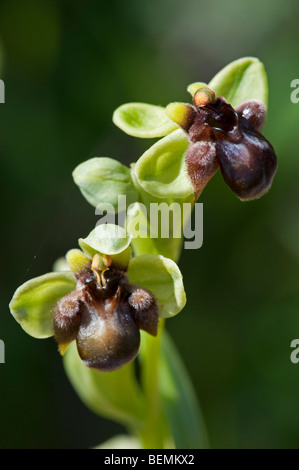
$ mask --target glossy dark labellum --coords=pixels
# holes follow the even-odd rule
[[[231,130],[225,132],[221,130],[215,130],[216,139],[216,153],[224,180],[241,200],[250,200],[260,197],[269,190],[277,168],[277,159],[273,147],[253,126],[250,120],[244,118],[236,113],[237,118],[236,123]],[[224,106],[229,107],[229,105]]]
[[[190,142],[186,155],[187,170],[194,189],[194,194],[198,197],[207,183],[220,167],[224,180],[241,200],[248,200],[260,197],[268,191],[270,187],[277,168],[277,158],[271,144],[260,134],[266,115],[266,108],[263,103],[256,100],[250,100],[243,103],[235,109],[222,98],[215,98],[208,88],[206,93],[202,87],[194,96],[195,106],[180,103],[180,114],[176,113],[174,108],[177,104],[172,105],[170,117],[176,122],[187,132]]]
[[[67,295],[60,300],[54,309],[54,329],[55,337],[62,352],[71,341],[76,340],[78,352],[82,360],[87,366],[96,368],[103,371],[109,371],[117,369],[133,359],[138,353],[140,342],[140,334],[139,329],[143,329],[153,335],[157,335],[158,317],[158,309],[156,300],[150,292],[143,288],[129,284],[126,273],[111,267],[100,274],[100,278],[92,269],[88,269],[79,276],[76,290]]]

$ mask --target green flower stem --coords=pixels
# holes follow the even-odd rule
[[[153,337],[147,334],[142,335],[141,347],[139,357],[141,364],[141,381],[147,404],[148,415],[148,419],[144,426],[139,431],[139,437],[145,449],[163,449],[171,439],[169,435],[170,431],[167,424],[166,418],[163,413],[161,399],[159,392],[158,374],[159,368],[161,343],[165,321],[164,319],[160,319],[158,337]]]
[[[151,449],[175,448],[174,437],[168,423],[168,420],[162,407],[162,398],[159,385],[159,371],[161,364],[161,345],[165,324],[165,320],[160,318],[158,337],[153,337],[147,334],[142,334],[141,349],[140,347],[139,357],[141,368],[141,381],[148,409],[148,420],[142,428],[137,430],[137,434],[144,448]],[[175,238],[171,236],[171,232],[169,238],[160,238],[155,239],[145,238],[137,238],[131,242],[135,256],[152,253],[153,254],[161,254],[177,262],[180,256],[183,245],[183,228],[187,220],[183,220],[180,229],[181,238]],[[134,171],[134,165],[132,165],[132,178],[136,187],[139,192],[141,200],[149,210],[151,202],[160,203],[162,200],[151,195],[143,190],[136,177]],[[192,211],[195,203],[193,195],[176,201],[172,198],[167,201],[169,205],[173,202],[179,202],[182,208],[183,201],[191,203]],[[149,236],[149,218],[148,220],[148,238]]]
[[[159,383],[159,372],[161,365],[161,344],[165,327],[165,320],[160,318],[159,328],[157,337],[153,337],[145,333],[142,336],[139,358],[141,367],[141,382],[147,405],[148,415],[148,419],[143,427],[137,430],[137,434],[144,448],[149,449],[156,449],[175,448],[174,439],[164,410],[162,406],[162,398]],[[183,243],[183,229],[184,225],[187,221],[183,220],[180,228],[181,238],[175,238],[171,237],[167,239],[140,239],[132,240],[132,244],[135,255],[150,254],[148,253],[161,254],[170,258],[177,262],[181,254]],[[151,201],[157,202],[157,198],[154,198],[143,191],[139,185],[139,189],[143,201],[148,208]],[[195,200],[191,197],[182,201],[185,202],[190,202],[193,210]],[[169,200],[170,205],[175,200]],[[138,186],[137,180],[134,185]]]

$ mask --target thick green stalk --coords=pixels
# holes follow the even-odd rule
[[[141,368],[141,382],[147,405],[147,414],[148,418],[144,426],[139,431],[139,436],[143,444],[144,448],[153,449],[163,449],[167,443],[171,441],[171,436],[169,436],[169,430],[166,419],[163,412],[160,394],[159,393],[159,385],[158,380],[160,361],[160,355],[161,343],[164,327],[164,319],[160,319],[159,329],[157,337],[153,337],[147,334],[143,334],[139,356]]]
[[[138,358],[140,359],[141,373],[141,383],[147,404],[148,410],[148,419],[144,426],[137,431],[139,437],[144,447],[153,449],[174,448],[174,440],[164,411],[162,407],[162,398],[159,385],[159,371],[161,364],[161,344],[163,335],[165,319],[160,318],[158,337],[153,337],[145,333],[142,336],[141,346]],[[183,226],[187,222],[186,218],[180,221],[181,227],[175,227],[171,230],[169,238],[160,238],[154,239],[150,238],[150,219],[147,220],[148,228],[148,237],[133,239],[132,244],[135,256],[145,254],[160,254],[170,258],[177,262],[180,256],[183,244]],[[141,188],[134,174],[134,167],[132,167],[132,177],[136,186],[138,189],[143,203],[147,208],[149,214],[150,203],[160,204],[161,200],[150,195]],[[194,199],[193,195],[183,200],[167,200],[169,205],[177,201],[183,207],[184,202],[191,203],[190,212],[191,214],[194,204]],[[181,235],[181,238],[172,237],[173,232]]]

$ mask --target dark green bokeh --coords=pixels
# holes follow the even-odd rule
[[[166,322],[191,376],[206,419],[212,448],[299,448],[299,366],[290,362],[290,340],[299,337],[299,187],[298,129],[299,106],[290,102],[291,81],[298,76],[298,2],[290,0],[203,1],[155,0],[151,2],[132,0],[125,2],[27,0],[5,0],[0,3],[1,73],[6,85],[6,103],[0,105],[2,218],[1,293],[0,337],[6,344],[6,364],[0,364],[0,448],[70,448],[94,446],[122,430],[120,426],[97,417],[82,405],[66,379],[54,340],[38,341],[26,335],[10,315],[7,305],[16,287],[26,280],[49,271],[55,259],[77,244],[77,239],[88,234],[97,221],[93,208],[86,203],[72,181],[71,173],[77,164],[91,156],[109,156],[127,164],[137,159],[151,142],[128,137],[112,125],[111,116],[117,106],[130,100],[165,105],[172,101],[189,101],[186,85],[197,80],[207,81],[228,62],[247,55],[257,56],[264,62],[269,78],[269,116],[264,132],[275,148],[279,159],[279,169],[270,193],[258,201],[241,204],[217,174],[200,197],[204,207],[204,246],[196,252],[184,251],[180,262],[188,298],[187,306],[181,315]]]

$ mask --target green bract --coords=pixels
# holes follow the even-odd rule
[[[159,315],[164,318],[172,317],[181,311],[185,305],[186,299],[181,273],[175,262],[160,255],[149,254],[133,258],[128,268],[128,276],[130,283],[139,284],[145,287],[154,294],[159,303],[160,308]]]
[[[143,138],[150,138],[163,137],[179,127],[166,116],[164,107],[143,103],[127,103],[116,109],[113,115],[113,123],[126,133],[133,136]]]
[[[143,189],[152,195],[159,198],[184,198],[193,193],[193,189],[187,173],[186,165],[184,156],[189,144],[187,136],[182,130],[178,129],[157,142],[144,153],[137,162],[133,170],[140,185]]]
[[[80,189],[83,195],[90,204],[96,207],[101,203],[107,203],[111,204],[116,208],[118,204],[118,195],[126,195],[126,200],[128,205],[134,202],[138,199],[138,193],[132,182],[130,169],[113,159],[104,157],[95,157],[84,162],[77,166],[73,173],[74,180]]]
[[[16,320],[28,334],[36,338],[46,338],[53,335],[52,316],[52,310],[59,300],[74,289],[76,285],[75,280],[71,273],[63,272],[55,272],[46,274],[28,281],[22,285],[17,289],[9,306],[12,314]]]

